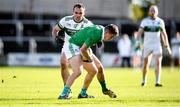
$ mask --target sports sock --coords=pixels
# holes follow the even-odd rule
[[[160,84],[160,75],[157,75],[156,78],[156,84]]]
[[[61,96],[63,96],[67,95],[70,89],[71,88],[65,85],[62,93]]]
[[[99,81],[101,85],[103,93],[104,92],[108,90],[109,89],[107,89],[105,81]]]
[[[86,88],[82,88],[80,93],[82,96],[86,96],[87,95],[86,91],[88,90]]]
[[[146,77],[143,76],[143,79],[142,81],[145,85],[146,83]]]

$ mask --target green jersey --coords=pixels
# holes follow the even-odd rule
[[[104,27],[100,25],[94,25],[87,27],[83,29],[78,32],[73,36],[69,39],[69,42],[81,47],[84,43],[85,43],[88,48],[92,46],[100,41],[104,38]]]

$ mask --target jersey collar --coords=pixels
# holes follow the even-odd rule
[[[150,21],[151,20],[157,20],[159,18],[157,17],[154,19],[153,18],[149,16]]]
[[[73,18],[74,22],[79,23],[80,23],[84,20],[84,16],[81,21],[77,22],[74,18],[74,15]]]
[[[104,27],[100,25],[100,27],[102,30],[102,35],[101,38],[102,36],[101,41],[104,39],[105,27]]]

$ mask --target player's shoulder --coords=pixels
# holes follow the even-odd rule
[[[84,17],[83,22],[85,23],[87,23],[92,22],[90,20]]]
[[[90,31],[95,32],[102,28],[103,27],[101,27],[98,25],[90,25],[90,26],[83,28],[86,30]]]
[[[157,21],[163,22],[164,24],[164,20],[162,18],[158,17],[157,16]]]
[[[65,16],[60,20],[69,21],[73,20],[73,16],[71,15],[69,16]]]
[[[150,20],[149,17],[147,17],[141,20],[141,24],[147,24],[149,21]]]
[[[143,19],[142,18],[142,22],[146,22],[152,19],[149,18],[151,17],[147,17]]]
[[[88,24],[88,23],[92,23],[90,20],[85,17],[83,19],[83,23]]]
[[[95,26],[99,29],[104,29],[105,27],[101,25],[97,25]]]
[[[101,25],[94,25],[96,24],[89,26],[89,28],[100,29],[101,29],[105,28]]]
[[[104,30],[104,26],[100,25],[93,25],[91,26],[93,31],[97,33],[98,32],[100,32]]]

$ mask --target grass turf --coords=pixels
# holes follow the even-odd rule
[[[140,87],[141,81],[141,72],[135,71],[131,68],[105,68],[105,72],[107,85],[110,88],[116,93],[118,97],[114,99],[108,97],[102,94],[101,89],[96,77],[94,79],[91,85],[88,90],[88,94],[97,96],[95,99],[76,99],[81,89],[82,85],[86,72],[85,70],[82,75],[76,80],[72,87],[73,98],[69,100],[58,100],[57,98],[62,90],[63,89],[63,85],[59,70],[58,68],[28,67],[0,67],[0,106],[5,107],[22,107],[26,106],[35,107],[55,107],[59,106],[68,107],[72,106],[76,107],[90,107],[94,106],[101,107],[105,107],[118,106],[116,107],[125,106],[135,107],[138,106],[180,106],[180,68],[169,68],[167,67],[162,69],[162,79],[163,87],[154,87],[155,82],[155,78],[154,74],[153,69],[150,69],[148,73],[148,83],[146,87]]]

